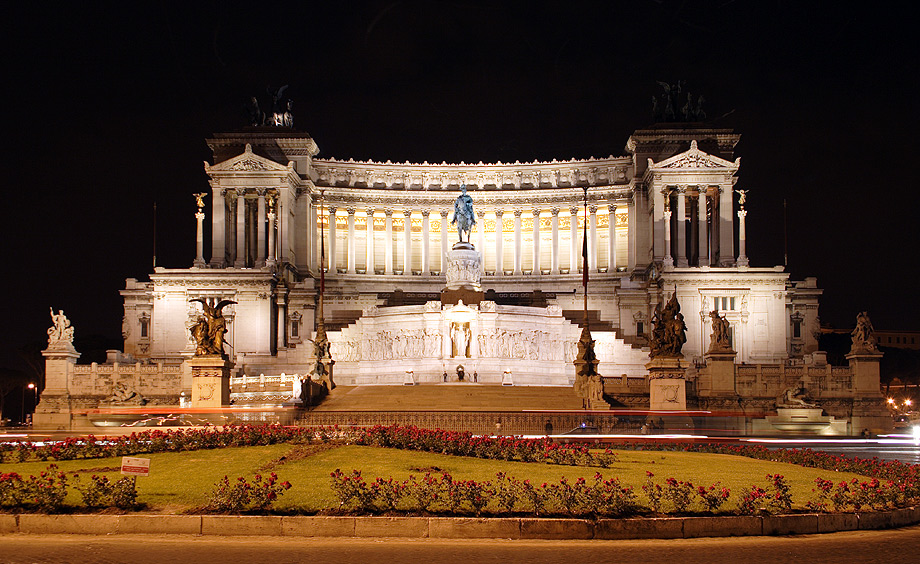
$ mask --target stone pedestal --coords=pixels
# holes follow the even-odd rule
[[[858,435],[865,429],[875,434],[888,432],[892,429],[893,423],[884,401],[880,386],[879,364],[883,354],[875,350],[852,350],[846,357],[853,372],[853,388],[854,396],[851,421],[851,434]]]
[[[56,430],[65,430],[73,428],[72,415],[73,408],[70,393],[69,384],[73,368],[81,355],[73,348],[72,344],[62,342],[41,352],[45,359],[45,387],[35,411],[33,418],[33,427],[37,429]]]
[[[681,365],[682,358],[674,358],[658,357],[647,363],[646,367],[649,371],[650,397],[650,410],[675,411],[686,411],[686,382],[685,378],[686,368]]]
[[[700,391],[709,395],[717,396],[722,395],[735,395],[735,367],[734,360],[737,352],[731,350],[724,351],[714,351],[704,354],[708,368],[702,373],[707,377],[700,382]]]
[[[461,300],[465,303],[473,305],[481,302],[484,295],[481,287],[482,265],[482,254],[469,243],[464,242],[454,244],[452,250],[447,252],[446,287],[442,292],[441,304],[452,305]]]
[[[852,351],[845,356],[854,374],[853,387],[857,397],[865,397],[866,395],[881,396],[879,367],[881,358],[884,354],[877,352]]]
[[[205,407],[218,407],[230,405],[230,372],[234,365],[231,361],[215,356],[195,356],[188,361],[192,371],[192,407],[196,408]]]

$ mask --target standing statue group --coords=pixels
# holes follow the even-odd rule
[[[203,315],[199,316],[195,324],[189,329],[196,342],[196,356],[207,356],[214,355],[227,358],[223,348],[225,341],[224,336],[227,332],[227,323],[222,314],[222,310],[225,306],[238,303],[230,300],[222,300],[214,304],[214,300],[209,300],[198,298],[189,301],[202,303],[203,309]]]
[[[74,329],[62,309],[56,315],[51,307],[50,312],[53,323],[53,326],[47,330],[49,348],[53,347],[70,346],[72,347],[74,334]]]
[[[856,326],[851,333],[852,343],[851,352],[861,352],[878,353],[877,340],[874,334],[874,329],[872,324],[866,311],[862,311],[857,316]]]
[[[675,293],[671,297],[663,309],[659,302],[652,320],[654,327],[649,339],[651,348],[650,357],[677,358],[682,357],[681,349],[686,340],[686,325]]]
[[[293,100],[283,98],[283,93],[288,88],[288,84],[273,90],[270,86],[266,90],[267,94],[271,97],[271,109],[270,113],[262,111],[256,96],[251,97],[246,106],[246,111],[248,119],[249,125],[254,126],[274,126],[293,127]]]
[[[709,352],[732,352],[732,343],[730,329],[730,324],[725,316],[720,316],[718,311],[711,311],[710,315],[712,322],[712,331]]]
[[[476,220],[471,197],[467,194],[466,185],[461,186],[462,194],[455,199],[454,210],[454,215],[451,221],[451,225],[456,225],[457,227],[459,242],[464,243],[463,233],[466,233],[466,242],[470,242],[471,233],[473,228],[476,224]]]
[[[699,96],[695,102],[690,92],[686,93],[684,105],[680,105],[680,96],[683,86],[681,80],[674,84],[658,81],[663,90],[661,97],[652,96],[652,108],[655,122],[697,122],[705,120],[707,116],[702,107],[704,100],[703,96]]]

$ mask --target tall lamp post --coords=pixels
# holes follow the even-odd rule
[[[27,386],[23,386],[22,390],[21,407],[21,413],[20,422],[25,424],[25,392],[26,388],[34,391],[32,392],[36,394],[35,389],[36,388],[34,383],[29,383]],[[38,402],[34,401],[33,404]]]

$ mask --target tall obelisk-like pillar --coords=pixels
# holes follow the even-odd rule
[[[746,227],[745,223],[746,217],[746,211],[744,207],[746,200],[746,196],[747,190],[736,190],[739,194],[739,202],[740,208],[737,213],[739,220],[739,253],[737,261],[737,266],[745,267],[749,266],[749,261],[746,255]]]
[[[196,257],[193,263],[193,268],[202,268],[206,266],[203,255],[204,242],[203,229],[203,223],[205,216],[202,210],[204,205],[203,200],[207,193],[197,193],[193,195],[196,197],[197,211],[195,215],[197,225],[196,228]]]

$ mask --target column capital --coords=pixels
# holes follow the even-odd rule
[[[426,209],[422,209],[424,210],[421,210],[421,214],[424,218],[428,218],[430,214],[430,210]]]
[[[346,208],[346,210],[349,216],[353,216],[355,214],[356,210],[354,207],[348,207],[350,208]]]
[[[513,212],[515,218],[520,218],[522,214],[522,210],[520,209],[514,209]]]
[[[597,212],[598,208],[598,206],[593,204],[589,206],[589,211],[591,214],[595,214]]]
[[[574,216],[576,216],[577,215],[579,211],[579,207],[577,206],[571,206],[569,210],[571,215]]]
[[[494,212],[497,218],[501,218],[503,216],[504,212],[502,209],[496,209]]]
[[[255,190],[256,194],[260,197],[264,197],[267,193],[268,189],[264,187],[260,188],[256,188]]]
[[[670,220],[672,212],[668,209],[666,209],[663,213],[665,220]],[[666,230],[666,234],[669,233],[669,230]]]
[[[393,209],[391,208],[384,208],[384,213],[387,218],[392,218],[393,213]]]
[[[608,212],[612,214],[616,212],[617,208],[617,204],[608,204]]]
[[[200,222],[205,218],[205,214],[203,212],[199,211],[195,214],[196,219]]]
[[[441,217],[446,219],[449,214],[449,210],[447,209],[440,209],[439,212]]]
[[[365,209],[367,216],[371,217],[375,214],[376,210],[376,209],[372,207],[369,207]]]
[[[560,211],[560,208],[556,207],[554,207],[550,209],[552,216],[557,217]]]
[[[742,209],[737,212],[737,216],[741,219],[743,220],[746,216],[747,213],[746,210]]]
[[[403,214],[406,219],[410,218],[412,214],[412,210],[403,210]]]
[[[330,205],[331,206],[327,206],[327,208],[330,216],[331,215],[335,215],[336,211],[337,211],[337,207]]]
[[[536,208],[532,210],[533,215],[535,218],[539,217],[542,211],[543,210],[539,209]]]

